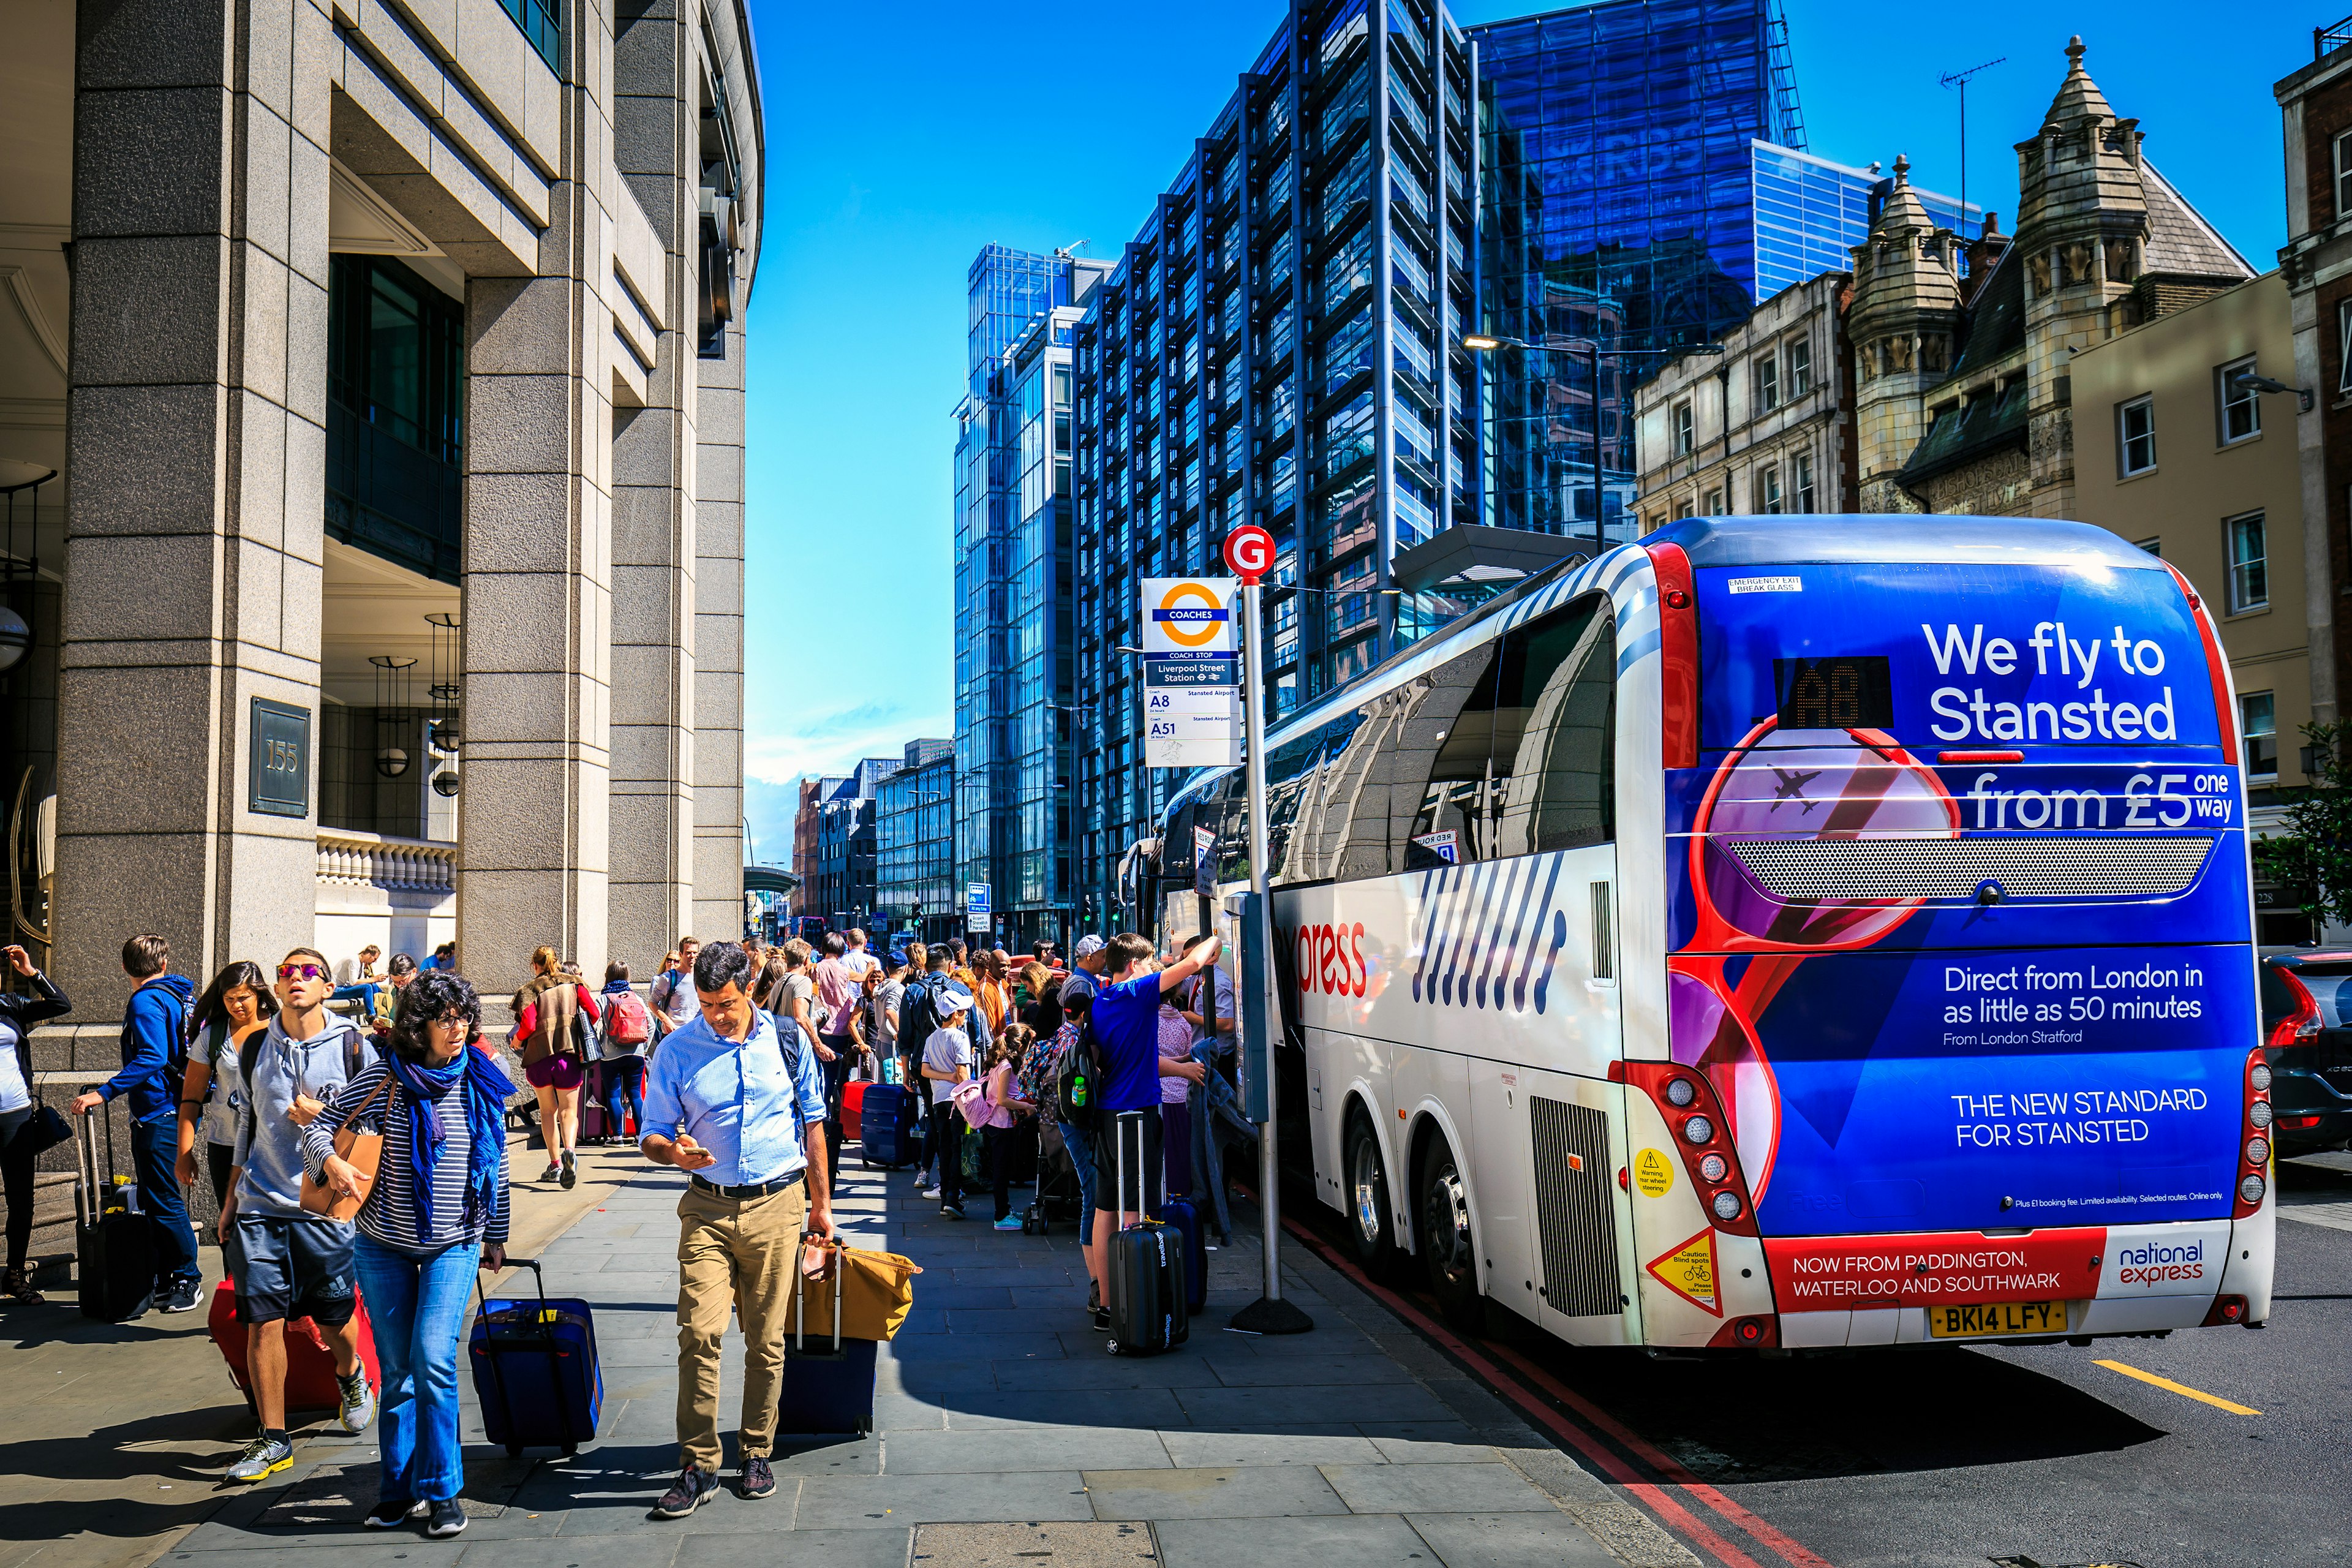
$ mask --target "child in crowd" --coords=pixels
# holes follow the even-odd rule
[[[1011,1211],[1010,1191],[1013,1168],[1024,1147],[1034,1147],[1036,1136],[1035,1102],[1025,1097],[1019,1075],[1034,1045],[1034,1032],[1021,1022],[1008,1022],[995,1043],[988,1073],[988,1096],[991,1102],[1011,1117],[983,1130],[993,1189],[995,1213],[994,1230],[1017,1231],[1023,1227],[1021,1218]]]
[[[943,1218],[961,1221],[964,1216],[962,1204],[961,1138],[964,1121],[952,1107],[953,1087],[971,1079],[974,1054],[966,1026],[974,1001],[970,993],[951,984],[939,992],[935,1004],[944,1016],[925,1045],[921,1075],[932,1087],[932,1140]]]

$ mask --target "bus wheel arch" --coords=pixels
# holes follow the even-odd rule
[[[1475,1331],[1484,1321],[1483,1269],[1476,1250],[1475,1225],[1466,1178],[1444,1131],[1425,1117],[1423,1132],[1417,1134],[1413,1188],[1415,1228],[1427,1281],[1443,1316],[1457,1328]]]
[[[1402,1241],[1390,1175],[1390,1164],[1372,1114],[1360,1096],[1351,1096],[1343,1123],[1342,1155],[1342,1204],[1350,1251],[1358,1264],[1376,1279],[1389,1279],[1401,1270]]]

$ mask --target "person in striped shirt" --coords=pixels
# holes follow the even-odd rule
[[[435,970],[406,986],[388,1044],[304,1131],[302,1154],[312,1174],[342,1195],[359,1191],[358,1173],[332,1152],[334,1134],[348,1124],[383,1134],[377,1178],[357,1215],[353,1262],[369,1310],[382,1371],[379,1500],[364,1522],[387,1529],[421,1515],[432,1538],[447,1538],[464,1531],[457,1368],[460,1335],[477,1269],[502,1269],[509,1219],[503,1105],[513,1086],[486,1050],[471,1048],[480,1037],[480,1008],[475,991],[460,975]]]

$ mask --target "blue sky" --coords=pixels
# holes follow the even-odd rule
[[[787,858],[795,780],[952,731],[951,413],[964,384],[966,267],[990,240],[1040,251],[1087,239],[1088,255],[1112,255],[1135,232],[1286,10],[1280,0],[1192,0],[1163,6],[906,3],[877,9],[751,2],[765,99],[767,227],[750,317],[747,812],[759,860]],[[2120,115],[2140,117],[2147,155],[2260,270],[2284,239],[2280,123],[2270,84],[2309,60],[2311,16],[2270,2],[2242,6],[2218,27],[2210,6],[2151,0],[2128,7],[1979,0],[1955,28],[1951,8],[1786,0],[1799,89],[1811,151],[1855,165],[1908,153],[1917,183],[1951,194],[1958,187],[1957,96],[1937,87],[1940,73],[2008,57],[1970,86],[1969,195],[2015,226],[2014,142],[2032,133],[2064,71],[2067,35],[2080,30],[2090,48],[2084,63]],[[1539,9],[1502,0],[1460,0],[1453,13],[1465,26]]]

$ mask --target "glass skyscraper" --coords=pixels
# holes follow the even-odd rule
[[[942,739],[921,739],[907,743],[903,767],[882,779],[877,787],[877,827],[876,918],[891,933],[911,931],[924,941],[951,936],[962,929],[962,900],[955,886],[953,742]]]
[[[999,937],[1023,946],[1041,936],[1068,942],[1071,897],[1069,798],[1072,671],[1072,531],[1069,500],[1070,333],[1081,302],[1111,264],[1064,255],[1042,256],[992,245],[982,249],[968,273],[968,392],[957,413],[957,726],[955,767],[955,876],[960,884],[988,883]]]
[[[1223,534],[1246,520],[1272,530],[1279,550],[1267,599],[1266,688],[1276,714],[1361,673],[1417,633],[1414,605],[1389,591],[1391,556],[1472,511],[1476,426],[1463,418],[1470,365],[1458,342],[1473,306],[1476,79],[1465,37],[1430,0],[1293,0],[1289,13],[1090,303],[1076,336],[1078,689],[1085,693],[1076,848],[1085,921],[1092,927],[1139,923],[1141,912],[1118,904],[1117,867],[1125,848],[1145,833],[1173,781],[1142,767],[1139,625],[1139,579],[1213,570]]]
[[[1759,139],[1801,149],[1803,133],[1776,0],[1612,0],[1471,28],[1480,83],[1480,321],[1483,331],[1528,345],[1495,350],[1481,382],[1486,430],[1482,521],[1499,526],[1620,542],[1633,536],[1635,480],[1628,389],[1672,350],[1704,342],[1744,319],[1759,299],[1751,143]]]
[[[1755,224],[1755,292],[1758,302],[1824,272],[1849,270],[1852,266],[1851,247],[1863,243],[1895,181],[1874,167],[1859,168],[1835,163],[1811,153],[1759,141],[1751,145],[1751,195]],[[1914,185],[1910,187],[1925,206],[1931,223],[1973,239],[1981,236],[1982,209]]]

